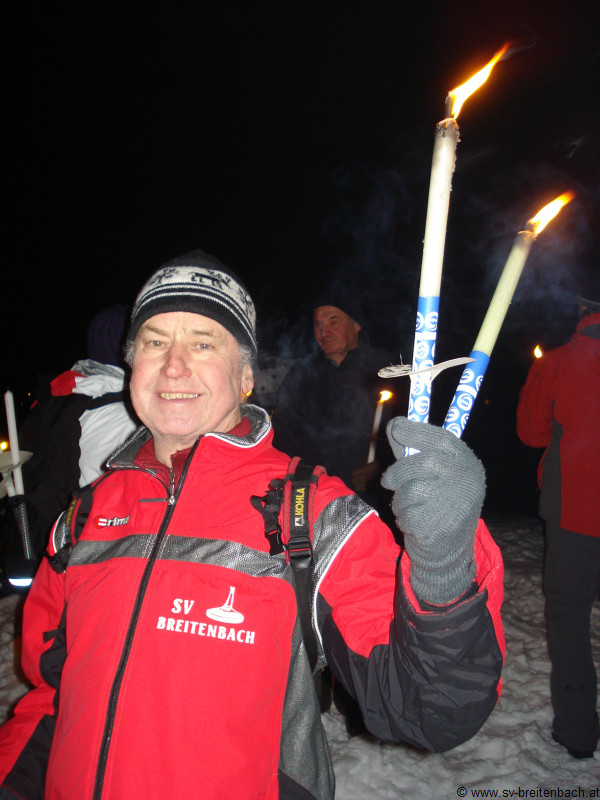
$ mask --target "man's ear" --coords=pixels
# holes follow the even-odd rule
[[[252,390],[254,386],[254,380],[252,368],[248,365],[245,365],[242,370],[241,383],[241,389],[243,394],[249,395]]]

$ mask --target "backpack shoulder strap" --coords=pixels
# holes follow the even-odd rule
[[[267,494],[263,497],[251,496],[251,504],[262,514],[265,525],[265,533],[270,545],[270,554],[274,555],[286,551],[293,572],[295,593],[303,637],[312,671],[316,665],[318,657],[318,645],[312,623],[311,610],[313,553],[314,499],[319,477],[324,471],[324,467],[312,467],[296,457],[290,461],[285,479],[271,480]]]
[[[323,467],[313,467],[296,457],[291,460],[283,491],[283,503],[282,520],[283,524],[282,537],[284,543],[287,547],[288,557],[294,570],[306,570],[313,566],[313,544],[314,498],[319,478],[323,471]]]
[[[323,471],[322,467],[313,467],[297,459],[292,478],[284,490],[283,518],[284,524],[289,523],[288,556],[294,575],[294,585],[303,638],[312,672],[318,660],[318,643],[312,623],[311,609],[313,564],[314,498],[319,477]],[[289,498],[289,505],[285,502]]]

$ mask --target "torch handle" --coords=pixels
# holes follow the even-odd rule
[[[427,297],[420,296],[418,302],[417,319],[414,343],[412,368],[414,372],[433,367],[435,360],[435,350],[438,322],[439,296]],[[425,372],[424,374],[411,376],[409,402],[407,415],[409,419],[421,422],[427,422],[429,417],[432,377],[432,372]]]
[[[470,413],[478,393],[490,359],[488,354],[473,350],[469,356],[475,360],[465,366],[454,396],[442,427],[453,433],[457,438],[461,438],[469,418]]]

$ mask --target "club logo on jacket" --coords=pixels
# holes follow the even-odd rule
[[[95,528],[114,527],[127,525],[130,519],[130,516],[125,517],[121,518],[116,517],[110,518],[111,519],[101,516],[96,516],[93,521]]]
[[[182,598],[174,598],[170,614],[177,615],[168,617],[158,616],[157,629],[246,644],[254,644],[256,632],[234,627],[243,623],[245,618],[243,614],[234,608],[235,587],[231,586],[226,600],[223,605],[206,609],[205,614],[209,619],[221,624],[214,624],[190,619],[189,616],[196,601]]]

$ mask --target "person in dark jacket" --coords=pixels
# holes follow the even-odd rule
[[[551,698],[554,711],[553,736],[575,758],[591,758],[599,739],[599,725],[596,711],[597,682],[590,642],[590,613],[600,590],[600,303],[580,298],[578,328],[568,343],[546,353],[533,363],[520,394],[517,412],[517,434],[527,446],[545,448],[539,465],[540,515],[545,521],[546,546],[544,568],[545,613],[551,665]]]
[[[348,286],[338,283],[333,284],[314,301],[312,319],[316,348],[293,366],[279,389],[273,415],[274,445],[291,456],[299,455],[307,462],[324,466],[329,474],[338,476],[387,521],[391,521],[389,508],[390,496],[381,486],[379,480],[384,467],[392,462],[392,453],[385,440],[372,442],[375,413],[383,391],[393,388],[378,376],[378,370],[394,361],[393,355],[370,344],[364,327],[361,309]],[[365,728],[358,705],[326,667],[320,678],[320,702],[322,711],[328,709],[332,700],[345,719],[347,730],[351,736],[364,732]],[[391,399],[382,407],[381,432],[385,429],[392,405],[397,413],[400,406],[396,397]],[[394,394],[408,386],[407,382],[394,387]]]
[[[108,471],[82,492],[53,529],[47,552],[24,605],[23,665],[33,685],[0,731],[0,800],[123,800],[219,798],[333,800],[334,778],[312,676],[326,662],[360,703],[368,729],[384,741],[403,741],[432,750],[445,750],[469,739],[483,724],[498,701],[504,646],[500,613],[503,573],[501,556],[479,515],[485,491],[484,468],[469,448],[446,430],[396,417],[387,428],[396,459],[383,476],[405,539],[404,553],[375,512],[335,477],[321,474],[300,511],[312,516],[312,540],[305,546],[309,621],[313,636],[305,635],[286,538],[268,541],[263,517],[252,501],[289,470],[290,458],[272,446],[272,426],[266,411],[245,401],[252,387],[257,344],[254,305],[241,280],[214,258],[196,250],[165,264],[144,285],[135,303],[128,335],[132,403],[143,425],[109,460]],[[318,657],[313,667],[308,648],[314,640]],[[405,459],[406,446],[420,451]]]
[[[389,496],[381,492],[378,478],[393,458],[383,435],[392,407],[397,414],[403,408],[397,396],[404,386],[392,387],[378,376],[379,369],[397,361],[391,353],[372,346],[365,331],[360,307],[346,287],[335,285],[314,300],[312,321],[316,348],[293,366],[280,387],[273,414],[274,445],[290,455],[299,455],[308,462],[324,466],[330,475],[337,475],[352,489],[381,512],[389,502]],[[381,391],[392,389],[395,396],[384,406],[380,430],[382,434],[370,459],[371,443],[375,414]]]

